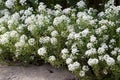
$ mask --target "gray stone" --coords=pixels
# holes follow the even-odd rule
[[[0,80],[75,80],[75,76],[73,74],[66,70],[58,69],[54,68],[51,66],[47,64],[40,66],[34,66],[32,65],[27,67],[19,66],[0,66]]]

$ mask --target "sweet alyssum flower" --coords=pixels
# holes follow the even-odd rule
[[[87,71],[89,70],[89,67],[86,65],[85,64],[82,68],[82,70],[86,72]]]
[[[28,41],[29,45],[33,46],[35,43],[35,39],[34,38],[30,38]]]
[[[50,63],[51,62],[56,60],[55,56],[50,56],[49,59]]]
[[[18,49],[24,46],[25,45],[25,41],[20,41],[15,43],[15,47]]]
[[[97,52],[95,48],[90,48],[92,49],[86,50],[85,55],[88,56],[96,54]]]
[[[99,62],[100,61],[96,58],[90,58],[88,61],[88,65],[92,66],[98,64]]]
[[[120,31],[120,27],[116,29],[116,32],[119,33]]]
[[[16,0],[7,0],[5,3],[6,7],[11,8],[14,6]]]
[[[90,32],[88,28],[86,29],[85,29],[81,32],[82,36],[82,37],[86,37]]]
[[[29,38],[24,34],[20,36],[20,41],[25,41]]]
[[[84,77],[85,75],[85,71],[80,71],[80,74],[79,72],[80,77]]]
[[[63,10],[63,13],[68,14],[70,13],[71,9],[72,8],[67,8]]]
[[[53,25],[55,25],[56,26],[64,21],[67,23],[71,23],[70,22],[69,16],[68,18],[66,15],[62,15],[59,17],[54,18]]]
[[[110,66],[115,64],[115,60],[111,57],[109,57],[105,60],[108,66]]]
[[[57,38],[53,37],[51,38],[50,39],[51,44],[55,45],[56,43],[57,45]]]
[[[117,58],[118,61],[120,61],[120,55],[118,55]]]
[[[68,65],[68,69],[71,71],[73,71],[79,68],[80,64],[79,62],[75,62],[73,63]]]
[[[96,37],[93,35],[91,35],[90,38],[90,42],[96,42]]]
[[[13,30],[13,31],[10,32],[10,37],[15,38],[13,37],[17,38],[19,37],[19,36],[18,32]]]
[[[42,43],[48,43],[50,41],[50,37],[48,36],[44,37],[40,37],[39,42]]]
[[[99,47],[97,52],[99,53],[97,54],[101,54],[105,53],[105,49],[103,47]]]
[[[77,4],[78,8],[84,8],[86,4],[85,3],[84,1],[79,1]]]
[[[65,48],[61,50],[61,53],[64,54],[69,53],[68,49]]]
[[[40,56],[44,56],[47,52],[46,48],[44,47],[38,49],[38,53]]]
[[[56,31],[52,31],[51,34],[52,37],[56,37],[58,34],[59,33],[55,30]]]
[[[74,61],[70,58],[67,58],[66,60],[66,64],[70,64]]]
[[[76,48],[72,48],[72,49],[71,53],[74,54],[78,53],[80,51]]]
[[[93,46],[93,43],[88,43],[87,46],[88,49],[93,48],[94,44]]]
[[[18,2],[22,5],[24,5],[26,1],[27,0],[21,0]]]
[[[40,4],[39,2],[38,10],[39,12],[47,10],[46,9],[46,4],[45,6],[43,2],[41,2]]]

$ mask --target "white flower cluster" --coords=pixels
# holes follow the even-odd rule
[[[21,5],[24,5],[26,1],[27,0],[21,0],[19,1]]]
[[[68,69],[71,71],[73,71],[79,68],[80,67],[80,63],[76,62],[73,63],[68,65]]]
[[[38,49],[38,54],[42,56],[44,56],[47,52],[45,47],[41,47],[43,48]]]
[[[15,5],[15,1],[17,0],[7,0],[5,3],[6,7],[11,8]]]
[[[66,24],[70,23],[70,20],[67,16],[63,15],[59,16],[61,17],[56,17],[53,22],[53,25],[57,25],[56,26],[64,21],[68,23]]]
[[[68,70],[71,71],[82,78],[86,78],[82,80],[88,80],[89,77],[93,76],[98,77],[99,75],[99,78],[110,73],[112,75],[116,75],[115,72],[117,73],[120,71],[116,71],[120,69],[120,34],[119,36],[120,30],[120,6],[116,6],[114,5],[112,0],[109,1],[105,6],[105,10],[101,12],[99,12],[92,8],[88,9],[86,6],[85,1],[81,0],[77,3],[75,8],[70,7],[70,8],[63,9],[61,8],[63,7],[58,4],[54,6],[54,9],[50,9],[43,3],[39,3],[37,9],[35,9],[32,7],[26,7],[13,13],[9,12],[9,8],[10,9],[14,8],[16,4],[16,0],[6,0],[5,5],[8,9],[0,11],[0,14],[4,14],[0,17],[0,55],[7,55],[11,57],[10,59],[12,59],[25,62],[31,62],[31,60],[36,61],[42,59],[51,64],[59,67],[61,65],[65,67],[67,66]],[[19,0],[19,5],[20,3],[23,8],[25,6],[27,1],[25,0]],[[98,78],[94,79],[95,80]]]

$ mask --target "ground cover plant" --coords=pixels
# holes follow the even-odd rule
[[[55,5],[53,9],[48,8],[43,2],[38,3],[37,0],[35,1],[36,6],[34,7],[30,7],[29,2],[28,4],[26,0],[0,0],[0,35],[0,59],[3,60],[7,60],[16,62],[31,63],[40,63],[42,59],[43,60],[48,63],[56,67],[60,67],[68,69],[70,71],[76,75],[81,80],[119,80],[120,78],[120,34],[120,6],[115,6],[114,4],[114,0],[109,0],[104,6],[104,10],[100,11],[100,12],[97,10],[93,8],[88,8],[85,2],[86,1],[81,0],[75,4],[77,5],[73,7],[64,8],[64,9],[58,4]]]

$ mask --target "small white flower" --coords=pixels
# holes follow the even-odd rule
[[[2,33],[6,32],[6,28],[4,27],[0,27],[0,32]]]
[[[107,47],[106,43],[102,43],[101,46],[102,47],[105,49],[108,49],[108,45]]]
[[[24,5],[26,1],[27,0],[21,0],[18,2],[22,5]]]
[[[106,30],[107,28],[107,26],[103,25],[101,27],[102,30]]]
[[[72,71],[73,71],[79,68],[80,67],[80,63],[78,62],[74,62],[73,64],[69,64],[68,67],[69,70]]]
[[[99,28],[95,30],[96,34],[102,34],[102,30],[103,29]]]
[[[107,60],[110,56],[107,54],[106,54],[103,56],[104,60]]]
[[[8,8],[12,8],[13,7],[16,0],[8,0],[5,2],[5,6]]]
[[[58,34],[59,33],[55,30],[56,31],[52,31],[51,34],[52,37],[56,37]]]
[[[46,4],[45,6],[43,2],[40,2],[38,7],[38,11],[41,12],[41,11],[45,11],[46,8]]]
[[[53,7],[56,9],[61,10],[62,6],[58,4],[57,4]]]
[[[99,60],[96,58],[90,58],[88,61],[88,65],[91,65],[89,66],[95,65],[99,63]]]
[[[24,11],[24,15],[27,16],[31,15],[33,10],[32,6],[31,8],[30,6],[28,9]]]
[[[80,71],[80,74],[79,72],[80,77],[84,77],[85,75],[85,71]]]
[[[65,48],[60,51],[62,52],[60,53],[65,54],[69,53],[68,49]]]
[[[44,56],[47,52],[45,47],[40,48],[38,49],[38,53],[40,56]]]
[[[75,40],[79,40],[81,36],[79,35],[81,34],[77,33],[74,35]]]
[[[80,9],[81,8],[85,7],[85,2],[81,0],[81,1],[78,2],[77,5]]]
[[[70,39],[74,39],[75,32],[71,32],[68,36],[67,40],[68,39],[69,40]]]
[[[118,55],[117,60],[118,61],[120,61],[120,55]]]
[[[117,31],[115,32],[120,33],[120,27],[115,30]]]
[[[34,45],[35,43],[35,39],[34,38],[30,38],[28,41],[29,45]]]
[[[70,13],[71,9],[72,8],[67,8],[63,10],[63,13],[68,14]]]
[[[70,18],[65,15],[62,15],[58,17],[55,17],[53,21],[53,25],[57,26],[59,24],[63,22],[67,23],[66,24],[70,23]]]
[[[28,31],[32,32],[38,27],[35,25],[30,25],[27,27]]]
[[[50,56],[49,59],[50,63],[51,62],[56,60],[55,56]]]
[[[53,26],[49,26],[47,30],[49,31],[53,31],[54,29],[54,27]]]
[[[58,16],[62,13],[61,12],[60,10],[55,10],[53,13],[53,15]]]
[[[57,39],[54,37],[50,38],[50,40],[51,44],[55,45],[57,43]]]
[[[76,48],[73,48],[71,52],[73,53],[71,54],[75,54],[80,51]]]
[[[20,42],[15,43],[15,47],[18,48],[20,48],[24,46],[25,44],[25,42],[24,41],[20,41]]]
[[[86,65],[85,64],[82,68],[83,71],[88,71],[89,69],[90,68]]]
[[[29,38],[24,34],[21,36],[20,37],[20,41],[25,41]]]
[[[67,58],[67,54],[62,54],[61,58],[62,56],[62,59],[66,59]]]
[[[86,37],[90,32],[88,28],[86,29],[81,32],[82,36],[82,37]]]
[[[44,37],[40,37],[39,42],[42,43],[46,43],[50,42],[50,37],[48,36]]]
[[[102,54],[105,53],[105,49],[103,47],[99,47],[98,50],[98,54]]]
[[[24,30],[25,25],[21,24],[16,28],[19,33],[23,32]]]
[[[112,51],[111,52],[112,55],[117,55],[117,51],[114,50]]]
[[[103,35],[103,40],[107,41],[109,39],[109,35]]]
[[[97,52],[95,48],[92,48],[90,49],[85,52],[85,55],[89,56],[92,55],[96,54]]]
[[[108,66],[109,65],[110,66],[115,64],[115,60],[112,58],[110,57],[105,60]]]
[[[66,64],[70,64],[74,61],[70,58],[67,58],[66,60]]]
[[[105,13],[103,12],[101,12],[97,15],[100,17],[104,16]]]
[[[94,44],[93,46],[93,43],[88,43],[87,46],[88,49],[93,48]]]
[[[14,38],[12,37],[18,38],[19,36],[18,32],[13,30],[13,31],[10,32],[10,37],[11,37]]]
[[[68,67],[69,71],[74,71],[75,70],[73,64],[69,64]]]
[[[74,26],[73,25],[69,25],[68,27],[67,25],[67,29],[70,33],[73,32],[74,32]]]
[[[90,42],[96,42],[97,39],[96,38],[93,34],[91,37],[90,35]]]
[[[103,72],[106,76],[108,74],[107,70],[105,70],[107,69],[103,70]]]
[[[116,47],[115,46],[114,51],[117,51],[117,53],[119,49],[120,48]]]
[[[120,53],[120,49],[118,49],[118,53]]]
[[[115,43],[117,41],[115,39],[111,39],[110,42],[111,43]]]
[[[76,62],[73,63],[73,64],[75,68],[79,68],[80,64],[80,63],[76,61]]]
[[[7,32],[1,35],[0,36],[0,44],[5,44],[9,42],[10,34],[10,32]]]

